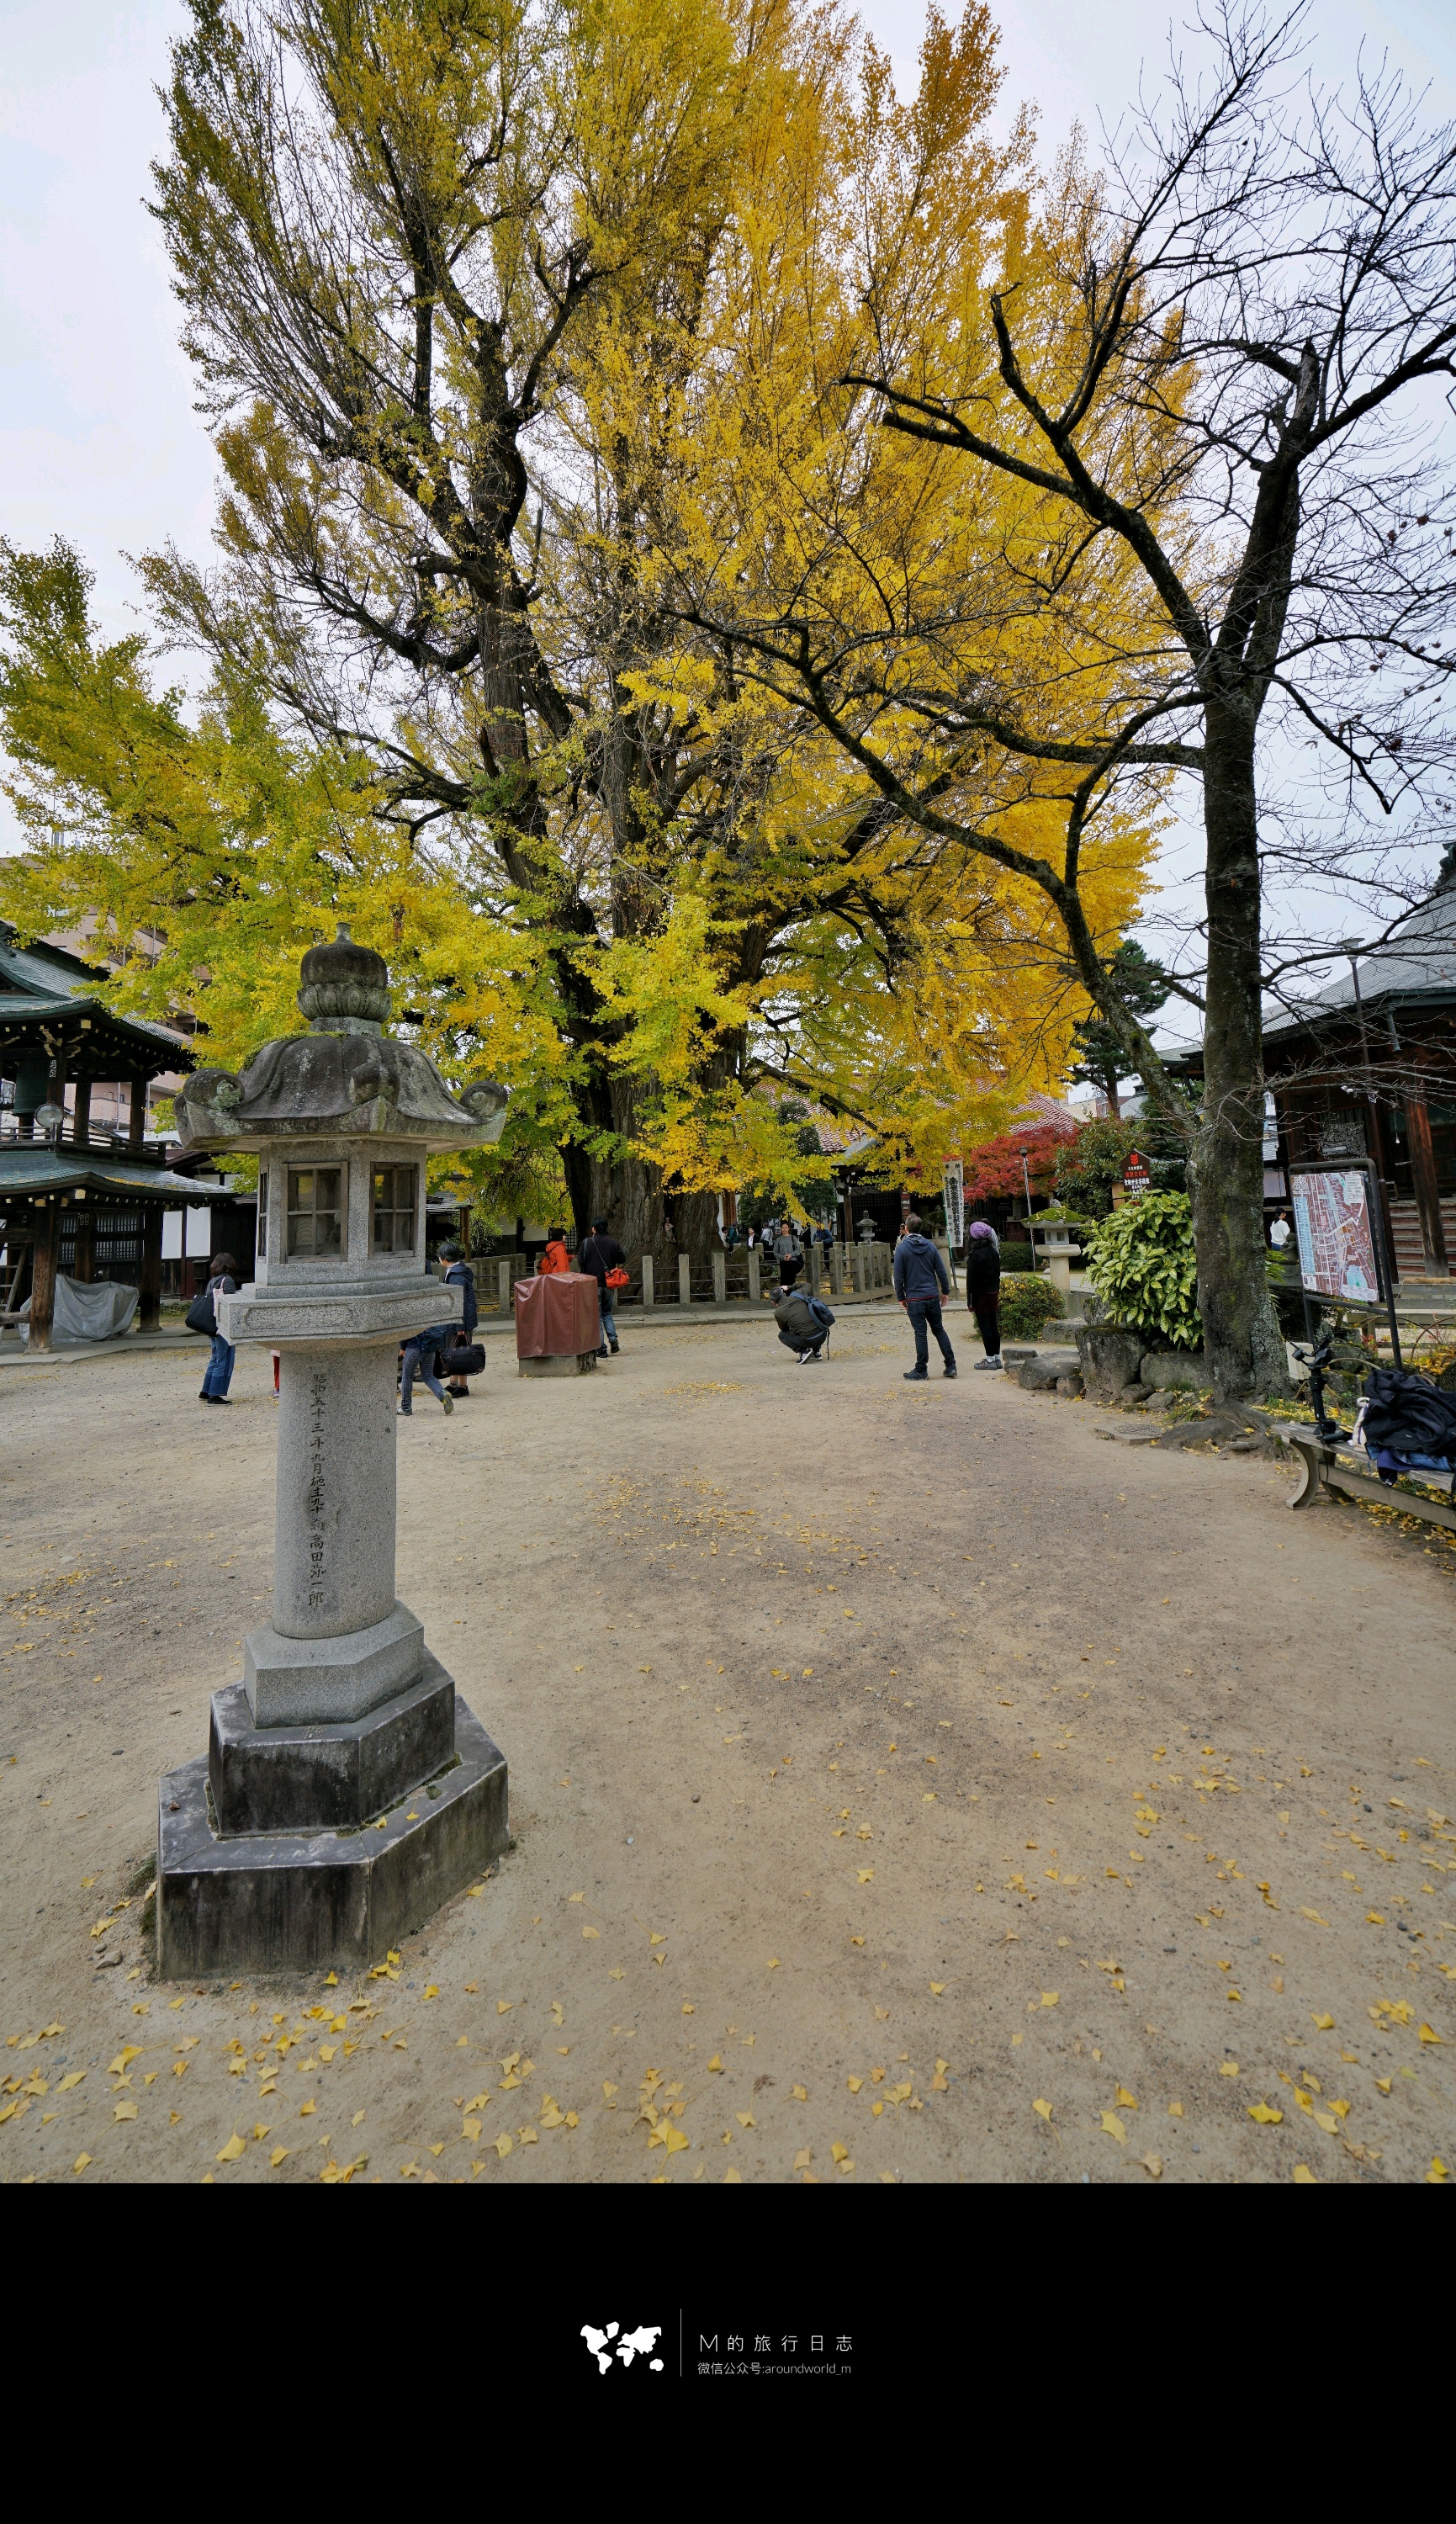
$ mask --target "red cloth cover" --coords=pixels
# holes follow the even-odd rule
[[[514,1283],[516,1346],[518,1358],[532,1359],[553,1356],[578,1356],[598,1350],[601,1337],[597,1280],[590,1274],[568,1273],[538,1276]]]

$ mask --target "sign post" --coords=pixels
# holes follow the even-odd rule
[[[947,1240],[953,1249],[964,1244],[963,1163],[960,1158],[946,1159],[943,1165],[943,1189]]]
[[[1151,1187],[1150,1167],[1146,1158],[1136,1151],[1130,1151],[1123,1170],[1123,1188],[1128,1198],[1140,1198],[1147,1193]]]
[[[1375,1306],[1383,1301],[1387,1314],[1394,1366],[1403,1364],[1377,1179],[1368,1158],[1326,1169],[1290,1170],[1289,1181],[1299,1257],[1301,1284],[1305,1290],[1348,1303]]]

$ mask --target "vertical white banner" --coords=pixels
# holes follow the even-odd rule
[[[963,1162],[959,1158],[946,1160],[943,1165],[943,1185],[947,1243],[957,1249],[964,1244]]]

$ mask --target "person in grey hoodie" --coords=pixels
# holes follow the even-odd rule
[[[914,1333],[916,1352],[915,1368],[905,1372],[905,1381],[928,1381],[928,1332],[933,1332],[943,1357],[945,1378],[953,1379],[958,1375],[953,1350],[943,1324],[941,1298],[949,1293],[949,1282],[945,1263],[935,1243],[923,1234],[919,1216],[911,1214],[894,1255],[894,1284],[896,1295],[908,1314]]]

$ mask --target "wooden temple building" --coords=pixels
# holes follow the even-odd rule
[[[3,1317],[12,1323],[27,1297],[30,1346],[43,1351],[51,1346],[57,1278],[126,1283],[139,1291],[138,1330],[155,1330],[160,1322],[165,1213],[231,1199],[224,1186],[173,1171],[165,1146],[145,1136],[147,1090],[152,1081],[188,1072],[195,1062],[182,1038],[169,1029],[113,1012],[96,994],[110,975],[61,947],[41,943],[23,945],[13,925],[0,921],[0,1225]],[[129,1091],[129,1110],[121,1127],[122,1090]],[[238,1260],[251,1268],[251,1250]]]
[[[1266,1218],[1288,1205],[1291,1167],[1337,1166],[1341,1159],[1373,1159],[1382,1188],[1387,1247],[1399,1282],[1444,1281],[1456,1275],[1456,849],[1445,853],[1433,891],[1368,951],[1353,951],[1318,995],[1293,1009],[1266,1015],[1263,1030],[1266,1104],[1264,1148]],[[1169,1065],[1194,1076],[1201,1074],[1201,1052],[1191,1052]]]

